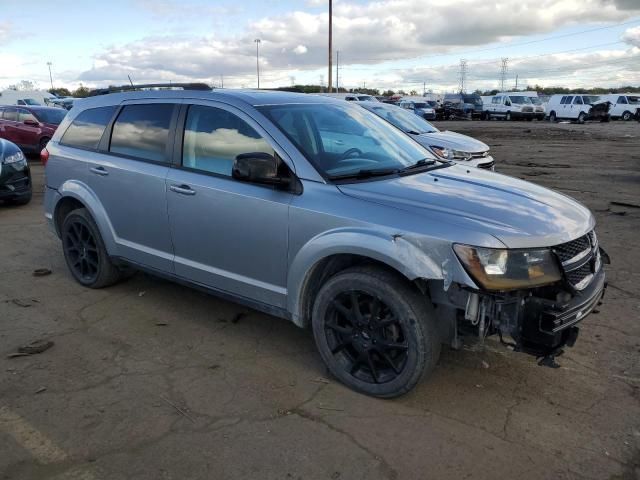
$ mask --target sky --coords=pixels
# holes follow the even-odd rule
[[[0,89],[26,79],[41,88],[50,88],[49,61],[54,87],[77,88],[80,84],[90,87],[126,84],[131,76],[134,83],[199,81],[228,88],[255,88],[257,84],[255,39],[259,39],[260,86],[264,88],[302,84],[327,84],[328,0],[129,0],[93,1],[0,0]],[[379,0],[372,2],[357,0],[333,0],[334,87],[336,74],[335,63],[339,54],[339,86],[442,92],[460,89],[461,60],[465,61],[464,89],[468,91],[500,88],[502,59],[506,58],[505,89],[530,85],[580,87],[640,85],[640,0]]]

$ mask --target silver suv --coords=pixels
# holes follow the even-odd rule
[[[605,286],[603,262],[606,257],[595,238],[593,214],[571,198],[524,181],[438,159],[404,133],[360,106],[320,96],[262,91],[204,90],[186,86],[184,90],[151,90],[99,95],[77,102],[41,155],[46,165],[45,216],[61,240],[65,259],[74,278],[88,288],[106,287],[138,269],[189,284],[312,329],[322,359],[337,378],[358,391],[380,397],[393,397],[407,392],[435,367],[443,343],[459,348],[462,335],[498,335],[518,350],[539,356],[548,363],[577,338],[579,322],[600,302]]]

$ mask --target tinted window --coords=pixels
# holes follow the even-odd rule
[[[17,121],[17,109],[13,108],[9,108],[4,110],[2,119],[6,120],[11,121]]]
[[[264,138],[242,119],[224,109],[194,105],[189,108],[185,128],[183,144],[183,166],[209,172],[230,176],[234,160],[237,155],[245,153],[262,152],[274,155],[273,150]]]
[[[627,104],[627,101],[625,97],[624,96],[620,96],[618,99],[617,103],[622,104]]]
[[[565,103],[567,104],[571,104],[573,97],[574,96],[567,96],[566,99]]]
[[[167,162],[166,150],[169,134],[169,126],[174,108],[173,104],[143,104],[125,106],[114,123],[109,151],[111,152],[157,162]]]
[[[38,122],[37,118],[30,112],[26,110],[20,109],[18,112],[18,120],[19,122],[23,122],[27,120]]]
[[[49,109],[43,110],[38,110],[34,115],[43,122],[55,125],[59,125],[67,114],[67,111],[62,109],[56,108]]]
[[[583,104],[582,98],[580,96],[576,96],[573,103],[576,104]]]
[[[75,118],[62,137],[61,142],[63,144],[76,147],[95,149],[97,148],[106,126],[112,118],[116,108],[115,106],[109,106],[90,109],[83,111]]]

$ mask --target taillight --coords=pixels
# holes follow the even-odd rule
[[[46,166],[46,164],[49,158],[49,153],[47,149],[45,147],[40,153],[40,159],[42,163],[42,164]]]

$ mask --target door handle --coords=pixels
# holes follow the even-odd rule
[[[90,170],[91,172],[102,176],[106,176],[108,175],[108,171],[103,167],[101,166],[97,166],[99,167],[94,167],[90,168]]]
[[[196,193],[191,187],[185,184],[177,185],[173,184],[168,188],[172,191],[179,194],[186,195],[195,195]]]

